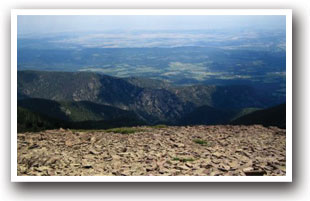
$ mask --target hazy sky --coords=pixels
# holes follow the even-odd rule
[[[242,29],[246,28],[267,29],[285,29],[285,16],[231,16],[227,15],[215,16],[159,16],[113,16],[81,16],[41,15],[18,15],[18,34],[20,35],[34,33],[43,34],[41,33],[62,32],[87,31],[99,31],[120,29],[123,30],[159,30],[163,29],[170,30],[210,29]]]

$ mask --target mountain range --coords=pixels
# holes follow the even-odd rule
[[[249,124],[260,123],[254,116],[258,115],[265,119],[264,125],[269,125],[268,118],[283,118],[283,107],[276,111],[265,109],[279,104],[279,100],[259,93],[255,88],[245,85],[230,85],[226,86],[210,85],[175,85],[162,80],[139,77],[121,78],[90,72],[60,72],[38,71],[18,71],[18,111],[19,125],[25,129],[27,124],[20,117],[27,117],[32,121],[53,122],[49,127],[93,128],[103,128],[138,125],[153,125],[158,124],[179,125],[214,124],[245,123]],[[279,113],[279,115],[268,116],[269,111]],[[247,119],[256,119],[251,122]]]

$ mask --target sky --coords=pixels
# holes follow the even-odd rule
[[[265,15],[247,16],[243,15],[237,16],[222,15],[214,16],[198,16],[200,15],[192,16],[166,16],[162,15],[152,16],[147,15],[145,16],[138,15],[122,16],[109,16],[105,15],[99,16],[90,16],[68,15],[64,16],[60,15],[18,15],[18,35],[32,34],[36,34],[70,32],[98,31],[121,30],[187,30],[204,29],[208,30],[217,29],[228,29],[232,30],[235,29],[239,30],[246,29],[280,29],[285,30],[285,16],[270,16]]]

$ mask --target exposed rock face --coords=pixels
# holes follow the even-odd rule
[[[180,118],[186,113],[192,110],[193,107],[192,104],[182,102],[177,96],[173,94],[166,90],[160,89],[150,90],[145,88],[135,99],[135,103],[132,107],[132,110],[136,111],[139,114],[145,119],[152,123],[158,123],[158,118],[162,122],[176,123],[176,121]]]
[[[158,128],[146,127],[138,127],[136,133],[128,134],[109,133],[104,131],[90,131],[50,130],[38,133],[18,133],[18,175],[56,176],[73,175],[77,176],[84,175],[99,175],[103,176],[110,175],[168,175],[175,176],[179,175],[214,176],[230,176],[261,175],[278,176],[286,174],[286,135],[285,130],[274,127],[267,128],[259,125],[252,126],[203,126]]]

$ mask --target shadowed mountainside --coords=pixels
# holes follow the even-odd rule
[[[64,121],[46,116],[43,115],[18,106],[17,109],[17,132],[19,133],[24,132],[28,132],[30,131],[35,132],[48,129],[53,129],[62,127],[63,128],[67,127],[67,123]]]
[[[37,99],[23,99],[18,101],[18,132],[33,131],[38,131],[48,129],[60,128],[93,129],[102,129],[115,127],[143,125],[146,123],[138,117],[134,112],[122,110],[114,107],[97,104],[85,101],[77,102],[60,102],[49,100],[35,98]]]
[[[123,79],[96,73],[86,72],[58,72],[36,71],[18,71],[18,105],[34,112],[42,114],[50,117],[72,122],[101,121],[120,119],[126,119],[130,122],[137,122],[145,124],[193,125],[200,124],[226,124],[237,115],[246,114],[250,111],[246,108],[264,108],[273,103],[268,97],[261,96],[256,93],[255,89],[249,86],[239,85],[224,86],[204,85],[182,86],[174,86],[165,81],[148,79],[149,78],[127,78]]]
[[[133,119],[138,119],[137,115],[133,112],[124,110],[110,106],[99,104],[94,103],[87,101],[65,102],[67,101],[57,101],[42,99],[35,98],[31,99],[24,99],[18,101],[18,105],[29,110],[63,120],[76,122],[77,121],[90,121],[107,120],[121,118],[125,117],[129,117]]]
[[[276,126],[280,128],[286,128],[286,104],[282,104],[271,108],[255,111],[246,115],[240,117],[232,121],[231,123],[237,125],[247,125],[260,124],[266,126]]]

